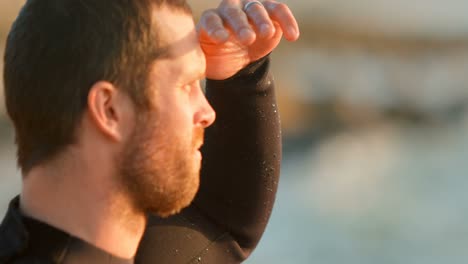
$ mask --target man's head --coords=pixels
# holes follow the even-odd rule
[[[203,141],[203,134],[204,128],[212,124],[215,118],[215,113],[209,105],[201,89],[199,80],[204,77],[206,66],[205,57],[199,45],[192,17],[164,8],[156,9],[153,16],[159,18],[156,22],[160,38],[168,49],[166,56],[155,61],[149,74],[149,98],[152,98],[154,109],[148,112],[138,113],[136,128],[128,141],[120,162],[122,175],[131,192],[137,194],[137,204],[144,207],[148,211],[156,212],[160,215],[165,216],[172,214],[189,204],[195,195],[198,188],[201,157],[199,150]]]
[[[205,66],[204,56],[197,42],[190,9],[185,1],[177,0],[28,0],[14,24],[7,40],[4,75],[7,112],[14,123],[18,148],[18,163],[25,175],[34,168],[65,155],[69,146],[94,143],[100,148],[107,146],[105,151],[100,150],[95,153],[105,153],[115,159],[117,179],[128,192],[138,207],[165,215],[190,203],[198,186],[199,163],[196,159],[203,129],[214,121],[214,113],[201,92],[198,83],[204,72]]]

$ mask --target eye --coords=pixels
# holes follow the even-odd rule
[[[203,92],[204,90],[204,81],[202,80],[196,80],[194,81],[193,81],[184,86],[184,89],[188,92],[194,91],[201,88],[199,87],[202,87]]]
[[[184,85],[183,86],[183,91],[188,92],[186,93],[190,93],[190,92],[193,88],[193,83],[188,83]]]

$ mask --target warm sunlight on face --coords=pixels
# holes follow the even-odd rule
[[[153,106],[151,111],[144,113],[137,113],[138,123],[122,157],[121,170],[125,184],[132,187],[131,194],[136,200],[136,205],[143,205],[142,209],[153,212],[161,216],[166,216],[176,213],[191,203],[198,189],[199,183],[199,174],[201,163],[201,154],[199,150],[203,141],[203,130],[214,122],[215,114],[202,92],[199,82],[204,76],[206,65],[205,58],[199,44],[193,19],[190,15],[163,7],[154,11],[153,18],[163,47],[169,47],[169,56],[156,60],[149,74],[149,95]]]

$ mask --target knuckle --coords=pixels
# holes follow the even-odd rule
[[[255,21],[259,21],[264,22],[268,20],[268,13],[264,6],[258,4],[254,4],[247,9],[246,12],[249,18],[254,20]]]
[[[248,9],[248,11],[254,11],[259,12],[257,11],[262,11],[264,7],[262,5],[258,4],[255,4],[251,5]]]
[[[281,13],[288,12],[289,8],[286,4],[282,3],[277,3],[274,8],[275,12],[279,12]]]
[[[251,16],[250,18],[254,21],[259,24],[262,23],[268,23],[269,21],[269,19],[263,14],[258,13],[256,14]]]
[[[203,12],[201,16],[201,19],[200,19],[203,23],[207,23],[207,22],[212,20],[217,14],[211,10],[207,10]]]
[[[267,8],[272,6],[276,4],[276,2],[269,0],[264,1],[262,2],[265,7],[267,7]]]
[[[239,15],[243,12],[240,9],[232,6],[229,6],[224,8],[223,13],[225,16],[231,18],[241,16]]]
[[[202,14],[201,17],[205,18],[209,18],[215,16],[217,16],[217,14],[216,10],[212,9],[207,9],[209,10],[205,10]]]

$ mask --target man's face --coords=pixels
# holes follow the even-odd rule
[[[199,44],[193,20],[190,15],[163,7],[154,11],[153,15],[162,45],[170,47],[170,56],[156,60],[152,67],[149,77],[149,93],[151,97],[152,109],[143,113],[136,112],[136,124],[132,135],[119,159],[120,170],[124,185],[138,208],[164,216],[174,214],[190,204],[198,190],[201,161],[200,147],[203,142],[203,133],[205,128],[214,122],[215,114],[202,92],[199,82],[204,76],[206,65],[205,58]]]

